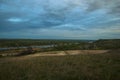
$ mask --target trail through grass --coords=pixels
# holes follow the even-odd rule
[[[117,52],[111,52],[103,54],[83,54],[71,56],[72,55],[62,56],[56,56],[34,57],[26,59],[19,59],[9,60],[13,58],[1,58],[0,61],[0,80],[120,80],[120,56],[119,51]]]

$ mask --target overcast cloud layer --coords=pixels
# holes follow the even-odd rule
[[[33,38],[52,39],[89,39],[114,38],[120,38],[120,0],[0,0],[0,38]]]

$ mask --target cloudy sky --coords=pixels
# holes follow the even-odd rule
[[[44,39],[98,39],[111,38],[109,39],[116,38],[120,38],[120,0],[0,0],[0,38],[25,38]]]

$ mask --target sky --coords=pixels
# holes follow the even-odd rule
[[[120,39],[120,0],[0,0],[0,38],[16,38],[35,39]]]

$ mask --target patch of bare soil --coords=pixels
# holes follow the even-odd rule
[[[23,57],[31,57],[44,56],[59,56],[72,55],[86,54],[100,54],[108,52],[110,50],[70,50],[66,51],[60,51],[46,52],[41,53],[31,54]]]
[[[48,56],[62,56],[73,55],[86,54],[100,54],[109,52],[109,50],[70,50],[66,51],[57,51],[45,52],[37,53],[23,56],[14,57],[4,58],[0,59],[0,62],[4,62],[5,60],[8,61],[10,61],[13,60],[11,61],[15,60],[13,61],[18,60],[22,60],[29,59],[35,57],[41,56],[41,57],[45,56],[43,57]],[[9,59],[10,60],[8,60],[8,59]]]

